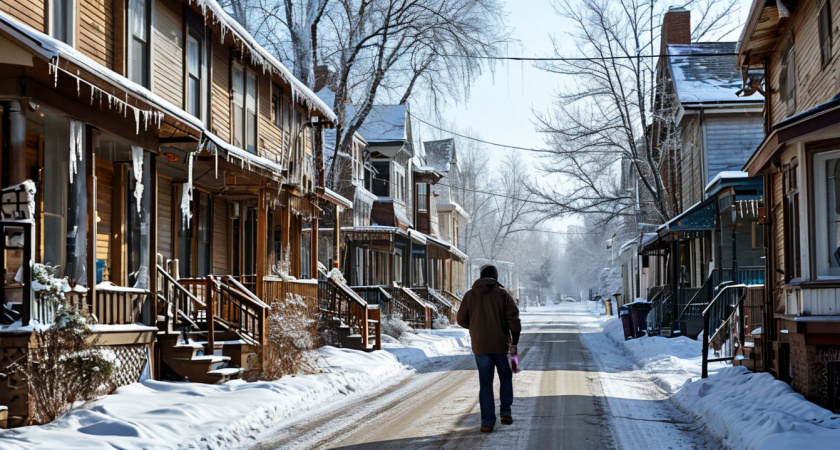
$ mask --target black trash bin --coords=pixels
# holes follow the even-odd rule
[[[636,338],[644,336],[647,329],[647,317],[652,308],[652,303],[646,302],[635,302],[627,305],[626,306],[629,310],[632,326],[632,330],[631,335]]]
[[[634,332],[633,321],[630,309],[626,305],[619,308],[619,316],[622,322],[625,339],[626,340],[634,338]]]

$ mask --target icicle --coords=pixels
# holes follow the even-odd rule
[[[55,62],[54,81],[54,87],[57,88],[57,83],[59,67],[59,63],[60,57],[57,55],[55,58]]]
[[[192,171],[194,154],[190,152],[188,159],[188,166],[187,170],[188,174],[188,179],[183,185],[182,189],[183,189],[181,202],[182,228],[186,229],[189,225],[192,216],[190,207],[192,199]]]
[[[93,84],[90,85],[91,91],[91,93],[90,102],[92,106],[94,102],[94,98],[95,88]]]
[[[140,214],[142,205],[142,199],[144,188],[142,181],[143,169],[143,163],[144,151],[142,147],[136,146],[131,146],[131,151],[133,168],[135,183],[134,196],[136,200],[137,213]]]
[[[150,117],[151,112],[152,111],[144,111],[144,131],[148,131],[149,115]]]
[[[138,108],[134,108],[134,115],[136,127],[136,134],[139,134],[140,120],[140,116],[141,110]]]
[[[77,165],[83,162],[84,151],[82,143],[82,139],[84,128],[84,122],[70,119],[70,133],[69,174],[69,180],[71,184],[74,182],[74,178],[77,173]]]
[[[214,144],[215,164],[215,178],[218,179],[218,162],[219,164],[218,155],[218,149]]]
[[[81,80],[80,75],[78,70],[76,74],[77,93],[77,97],[80,96],[80,86]]]

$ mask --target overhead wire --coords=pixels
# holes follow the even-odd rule
[[[712,53],[708,52],[706,53],[697,53],[677,55],[663,54],[631,55],[604,56],[594,57],[531,57],[509,56],[473,55],[443,54],[439,56],[450,57],[456,57],[472,59],[496,60],[519,61],[557,61],[564,62],[587,61],[602,61],[632,59],[657,58],[663,57],[674,58],[709,57],[716,56],[738,56],[739,53],[730,52]]]
[[[537,149],[504,144],[488,141],[482,139],[471,137],[466,135],[442,128],[427,121],[415,115],[414,113],[408,112],[411,117],[431,127],[443,132],[466,139],[490,145],[506,148],[534,152],[544,152],[544,149]]]

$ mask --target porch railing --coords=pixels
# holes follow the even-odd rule
[[[680,315],[677,320],[681,322],[693,319],[698,319],[702,316],[702,312],[712,299],[722,287],[729,283],[752,285],[763,285],[765,268],[756,266],[746,266],[738,269],[735,278],[732,274],[732,269],[715,269],[696,293],[681,309]]]
[[[427,328],[429,316],[434,307],[425,303],[422,299],[409,289],[401,286],[389,286],[387,289],[392,298],[392,302],[390,314],[397,314],[401,315],[403,320],[415,327],[422,328]]]
[[[98,286],[93,297],[90,311],[96,319],[99,324],[113,325],[139,323],[146,325],[154,325],[152,310],[153,293],[145,289],[141,289],[116,286]]]
[[[382,286],[354,286],[350,288],[364,299],[368,305],[378,305],[380,312],[386,315],[391,314],[391,305],[392,295]]]
[[[702,377],[706,378],[708,374],[708,362],[729,361],[734,359],[735,350],[743,345],[745,341],[744,312],[744,301],[747,291],[747,286],[742,284],[724,286],[720,291],[703,311]],[[708,354],[710,346],[718,352],[716,357],[710,359]]]
[[[666,285],[660,286],[653,286],[648,289],[648,301],[652,303],[652,308],[648,315],[647,326],[649,335],[657,335],[661,334],[662,325],[666,318],[670,318],[670,310],[671,298],[670,286]]]
[[[309,308],[315,309],[319,296],[319,286],[316,280],[286,280],[276,277],[263,277],[263,291],[262,296],[265,302],[269,304],[287,299],[289,295],[300,296]]]
[[[330,277],[318,281],[319,299],[319,309],[322,318],[329,320],[338,320],[351,328],[351,334],[359,334],[366,348],[377,348],[377,332],[379,324],[378,319],[371,319],[367,302],[353,290],[344,284]]]
[[[177,331],[179,326],[188,325],[196,330],[207,327],[207,317],[205,313],[207,309],[207,304],[203,301],[166,271],[159,263],[157,269],[158,280],[157,285],[158,290],[157,297],[159,304],[159,309],[164,317],[168,331]]]
[[[435,307],[437,313],[444,315],[448,318],[451,316],[452,306],[451,302],[437,291],[430,287],[416,287],[409,289],[416,294],[428,304],[430,304]]]

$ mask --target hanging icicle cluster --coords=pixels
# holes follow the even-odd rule
[[[142,199],[144,187],[142,180],[143,172],[143,163],[144,151],[142,147],[136,146],[131,146],[131,153],[135,183],[134,196],[136,200],[137,212],[140,215],[142,207]]]
[[[74,182],[74,178],[77,173],[77,165],[83,163],[84,150],[83,145],[84,123],[77,120],[69,119],[69,126],[70,134],[69,139],[70,143],[69,154],[69,180],[71,184]]]
[[[185,229],[189,226],[192,215],[191,210],[191,202],[193,198],[192,186],[193,180],[193,161],[195,154],[190,152],[187,162],[187,180],[183,185],[182,189],[183,189],[180,207],[182,218],[182,228]]]
[[[103,106],[103,98],[107,100],[108,110],[113,110],[127,118],[129,109],[133,110],[135,121],[135,131],[139,136],[141,119],[144,121],[144,130],[148,132],[148,127],[150,122],[155,125],[160,129],[164,115],[164,113],[150,109],[146,110],[138,108],[128,103],[128,93],[125,94],[125,100],[121,99],[82,79],[78,72],[75,74],[59,67],[59,57],[55,57],[49,64],[49,72],[54,78],[54,84],[57,88],[59,71],[74,78],[77,89],[77,96],[81,97],[82,83],[90,87],[90,104],[93,105],[98,99],[100,110]]]
[[[760,205],[760,201],[756,199],[751,199],[747,200],[737,200],[735,205],[740,219],[742,219],[746,216],[757,217]]]

